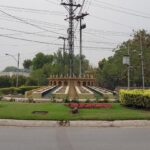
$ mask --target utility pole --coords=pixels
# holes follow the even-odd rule
[[[128,54],[129,58],[128,71],[128,89],[130,89],[130,71],[131,63],[130,52],[130,48],[128,43]]]
[[[86,24],[82,24],[82,20],[83,20],[85,16],[90,15],[87,13],[83,13],[77,16],[76,17],[77,22],[79,19],[80,23],[80,58],[79,71],[79,77],[82,77],[82,30],[86,28]]]
[[[60,36],[59,38],[58,36],[58,39],[62,39],[64,41],[63,46],[63,77],[65,74],[65,58],[66,44],[66,40],[68,40],[68,38]]]
[[[68,40],[68,38],[60,36],[59,38],[58,36],[58,39],[62,39],[64,41],[63,48],[63,58],[65,53],[66,47],[66,40]]]
[[[142,78],[142,84],[144,90],[145,88],[145,81],[144,68],[144,63],[143,50],[142,40],[142,36],[140,32],[140,47],[141,51],[140,55],[141,57],[141,64]]]
[[[74,14],[78,7],[82,7],[80,6],[82,5],[74,3],[74,0],[67,0],[67,2],[63,2],[63,0],[62,0],[61,5],[63,5],[69,13],[69,17],[65,20],[69,20],[68,36],[68,44],[69,48],[70,64],[70,77],[73,77],[74,75],[74,20],[75,14]]]

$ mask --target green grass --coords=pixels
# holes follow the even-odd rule
[[[74,115],[70,113],[70,108],[67,107],[62,104],[46,103],[40,104],[22,103],[4,102],[0,102],[0,119],[8,119],[27,120],[132,120],[143,120],[145,119],[150,120],[150,111],[142,110],[131,109],[124,107],[119,104],[113,104],[113,107],[110,109],[82,109],[79,114]],[[48,111],[48,114],[46,115],[32,114],[33,111]]]

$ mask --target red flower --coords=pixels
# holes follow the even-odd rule
[[[66,106],[69,106],[71,108],[75,108],[76,107],[81,109],[84,108],[89,108],[87,109],[96,108],[111,108],[112,106],[112,104],[97,104],[89,103],[87,104],[83,103],[77,104],[79,103],[71,103]]]

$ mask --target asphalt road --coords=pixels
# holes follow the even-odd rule
[[[150,150],[150,128],[27,128],[5,127],[0,127],[0,150]]]

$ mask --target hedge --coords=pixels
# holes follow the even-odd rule
[[[121,104],[125,105],[126,106],[132,107],[143,108],[150,108],[150,90],[120,90],[119,92],[119,96]]]
[[[0,88],[0,94],[5,94],[3,95],[10,94],[25,94],[26,91],[29,91],[40,87],[37,86],[23,86],[19,87],[18,88],[16,87],[4,88]]]

